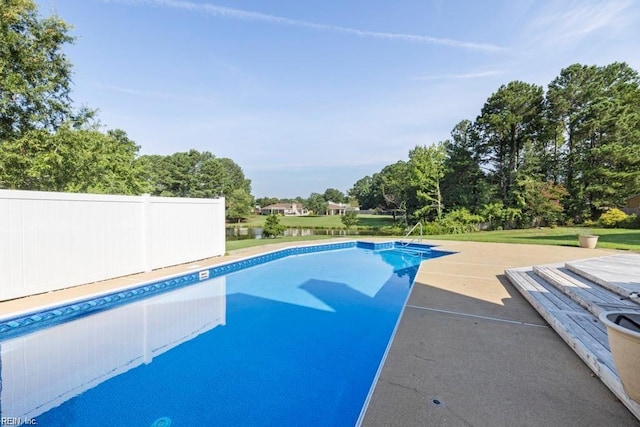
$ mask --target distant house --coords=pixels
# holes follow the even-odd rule
[[[624,208],[621,209],[628,214],[635,214],[640,215],[640,194],[630,197],[627,201],[627,206]]]
[[[343,203],[337,203],[329,201],[326,208],[325,215],[344,215],[347,210],[359,210],[359,208],[354,208],[347,204]]]
[[[296,216],[301,216],[309,214],[308,210],[301,205],[296,203],[277,203],[261,208],[259,212],[263,215],[273,215]]]

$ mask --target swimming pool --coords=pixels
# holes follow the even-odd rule
[[[128,425],[286,425],[357,425],[419,265],[426,257],[443,255],[425,246],[348,242],[287,249],[149,284],[131,290],[27,316],[0,321],[0,407],[3,417],[17,417],[24,423],[34,419],[42,426]]]

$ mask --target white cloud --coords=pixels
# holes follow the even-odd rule
[[[498,65],[501,68],[510,69],[509,78],[546,86],[564,68],[574,63],[604,65],[618,61],[625,62],[636,69],[640,63],[640,52],[637,48],[637,42],[640,38],[640,2],[632,0],[581,0],[575,1],[538,2],[530,4],[526,12],[527,21],[512,35],[511,56]]]
[[[558,47],[563,45],[578,43],[590,36],[597,33],[614,34],[621,34],[638,24],[639,10],[632,8],[638,3],[628,0],[582,0],[569,2],[546,2],[545,6],[531,22],[525,33],[535,43],[541,43]]]
[[[422,35],[373,31],[362,30],[354,28],[312,22],[256,12],[220,6],[208,3],[195,3],[186,1],[166,0],[102,0],[108,3],[117,3],[137,5],[142,5],[146,4],[195,12],[217,17],[247,21],[264,22],[273,24],[306,28],[321,31],[326,31],[356,35],[360,37],[388,40],[395,40],[452,47],[480,51],[496,52],[504,50],[504,48],[493,44],[461,41],[445,38],[440,38]]]
[[[505,74],[505,71],[499,70],[489,70],[485,71],[478,72],[454,74],[447,74],[427,75],[415,77],[414,80],[447,80],[452,79],[457,80],[476,79],[480,78],[491,77]]]
[[[200,96],[194,96],[182,94],[178,95],[179,94],[157,91],[148,91],[122,87],[98,84],[97,83],[98,88],[105,90],[129,95],[137,97],[166,100],[194,103],[207,104],[215,105],[216,104],[213,99]]]

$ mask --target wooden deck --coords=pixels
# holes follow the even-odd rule
[[[638,300],[620,299],[636,292],[640,292],[640,254],[625,254],[571,262],[564,264],[545,265],[505,270],[505,274],[519,291],[549,324],[635,416],[640,420],[640,405],[628,397],[624,391],[614,365],[608,341],[606,327],[599,321],[598,316],[601,312],[622,309],[640,311]]]

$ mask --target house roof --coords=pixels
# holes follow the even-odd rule
[[[329,201],[327,205],[327,209],[345,209],[349,207],[350,206],[344,203],[337,203],[330,201]]]
[[[275,204],[269,205],[262,208],[263,209],[290,209],[294,206],[293,205],[292,203],[277,203]]]
[[[636,204],[640,205],[640,194],[639,194],[632,196],[627,199],[627,207],[635,207]]]

